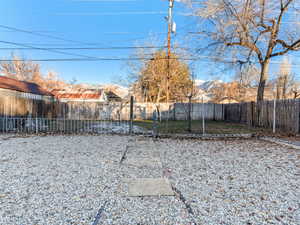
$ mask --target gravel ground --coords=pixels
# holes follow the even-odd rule
[[[194,212],[198,224],[296,224],[300,224],[300,188],[300,151],[260,141],[251,141],[236,141],[226,142],[222,141],[210,142],[196,142],[192,143],[185,141],[179,143],[173,142],[167,142],[165,148],[166,155],[164,160],[167,168],[171,171],[169,177],[177,189],[181,190],[182,194],[187,200]]]
[[[279,140],[284,142],[298,146],[300,146],[300,138],[299,136],[297,137],[291,137],[279,138]]]
[[[205,224],[249,224],[277,224],[300,225],[300,151],[261,141],[251,140],[228,141],[162,140],[157,141],[135,137],[102,135],[104,136],[58,136],[15,138],[0,137],[0,224],[10,225],[53,224],[134,224],[168,224],[172,225]],[[157,178],[163,176],[168,177],[176,193],[176,197],[153,197],[133,198],[127,197],[126,178]],[[134,166],[126,164],[127,159],[148,158],[161,158],[163,167]],[[127,146],[129,146],[123,162],[119,164]]]

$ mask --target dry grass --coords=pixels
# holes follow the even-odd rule
[[[259,128],[255,128],[242,124],[232,123],[220,121],[205,121],[205,134],[236,134],[259,133],[269,133],[270,131],[265,129]],[[159,132],[162,133],[190,133],[188,129],[188,121],[163,121],[157,124]],[[142,127],[148,130],[152,130],[155,125],[153,121],[149,120],[144,120],[140,121],[135,121],[134,124],[135,125]],[[202,126],[202,121],[197,120],[192,122],[191,129],[191,133],[203,133]]]

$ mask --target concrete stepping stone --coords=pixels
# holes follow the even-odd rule
[[[124,162],[124,164],[132,166],[141,167],[161,168],[162,168],[162,164],[159,157],[158,159],[157,157],[155,158],[127,158]]]
[[[136,151],[151,152],[155,152],[156,150],[156,146],[147,145],[146,143],[142,145],[128,145],[129,150],[132,151]]]
[[[142,158],[152,158],[159,157],[160,155],[159,151],[156,150],[152,148],[144,148],[146,149],[140,148],[133,147],[135,148],[133,148],[129,146],[128,149],[128,153],[127,151],[128,158],[132,157],[133,158],[137,157]]]
[[[141,178],[139,179],[127,179],[126,181],[128,184],[128,196],[133,197],[156,196],[171,196],[175,195],[170,184],[169,180],[165,178]]]

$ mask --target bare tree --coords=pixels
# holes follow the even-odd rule
[[[61,79],[59,77],[56,72],[50,71],[49,71],[43,79],[44,81],[43,87],[50,91],[54,89],[59,89],[64,88],[69,85]]]
[[[34,63],[30,61],[27,61],[18,57],[19,56],[12,55],[12,60],[5,61],[1,62],[0,66],[0,70],[2,74],[2,75],[15,79],[27,81],[32,81],[34,75],[36,78],[39,73],[39,65]]]
[[[291,65],[288,59],[285,57],[280,65],[280,70],[276,80],[276,92],[277,99],[286,99],[292,92],[292,88],[296,86],[293,85],[295,84],[295,80],[294,76],[291,71]]]
[[[13,55],[12,56],[12,60],[3,61],[0,65],[0,73],[4,76],[19,80],[36,83],[37,84],[46,89],[50,91],[56,88],[60,88],[66,86],[66,83],[58,77],[56,73],[51,71],[47,73],[46,77],[42,74],[40,65],[31,61],[28,61],[17,56]]]
[[[300,82],[295,82],[292,87],[293,98],[295,99],[300,97]]]
[[[213,97],[212,98],[213,102],[218,103],[222,103],[220,102],[226,101],[229,103],[237,102],[241,102],[244,100],[245,94],[245,88],[243,88],[239,82],[234,81],[232,82],[226,83],[222,83],[213,88],[212,87],[211,93]]]
[[[190,1],[191,6],[194,7],[194,14],[202,19],[201,27],[204,29],[198,32],[203,35],[209,41],[208,46],[216,53],[227,57],[231,56],[230,59],[237,63],[246,64],[250,62],[257,63],[260,67],[260,79],[257,93],[258,111],[258,117],[260,110],[260,105],[264,98],[264,92],[268,76],[270,62],[273,57],[284,55],[291,51],[295,51],[300,49],[300,32],[296,22],[285,23],[286,20],[291,20],[292,16],[288,13],[298,14],[296,0],[199,0],[197,1]]]
[[[235,78],[236,81],[240,83],[241,86],[245,88],[249,88],[257,86],[259,82],[259,72],[258,68],[254,65],[249,65],[241,67],[240,67],[237,72]]]
[[[31,78],[28,79],[28,81],[35,83],[43,87],[45,86],[45,81],[43,76],[40,70],[40,65],[38,64],[34,64],[32,72]]]

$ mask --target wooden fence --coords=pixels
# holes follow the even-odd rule
[[[59,104],[54,98],[45,96],[45,97],[35,95],[31,95],[15,91],[0,89],[0,117],[34,117],[53,118],[57,116],[58,108]]]
[[[73,101],[65,103],[58,105],[58,117],[62,118],[71,119],[86,119],[109,120],[130,120],[130,106],[129,102],[79,102]],[[134,103],[133,111],[134,119],[139,120],[151,120],[155,117],[156,109],[160,111],[162,119],[166,119],[168,115],[172,120],[173,116],[173,104],[162,103],[158,105],[151,103]]]
[[[274,101],[264,101],[262,105],[262,110],[260,115],[259,122],[257,116],[257,106],[255,102],[244,103],[228,104],[224,105],[224,120],[234,122],[247,124],[250,126],[255,126],[267,128],[272,128],[274,119]],[[275,104],[275,120],[276,130],[289,133],[299,133],[300,131],[299,121],[300,113],[300,99],[289,99],[287,100],[277,100]]]
[[[194,120],[200,120],[204,117],[207,120],[223,120],[224,118],[224,114],[223,110],[224,106],[221,104],[207,103],[201,104],[203,103],[192,103],[191,106],[191,119]],[[176,103],[172,105],[172,116],[171,118],[175,120],[186,120],[188,119],[189,109],[189,103]]]
[[[112,102],[110,103],[88,102],[70,102],[64,103],[56,101],[54,98],[46,97],[28,98],[19,92],[0,90],[0,117],[19,117],[57,118],[83,120],[129,120],[130,112],[130,107],[129,103]],[[256,116],[257,108],[256,103],[252,102],[246,103],[227,104],[199,103],[192,103],[191,108],[191,120],[201,120],[203,116],[207,120],[214,120],[227,121],[247,124],[250,126],[259,126],[272,129],[273,123],[274,101],[265,101],[262,105],[262,110],[259,122]],[[158,105],[151,103],[134,103],[134,119],[143,120],[150,120],[154,118],[156,114],[156,110],[159,110],[162,119],[179,120],[187,120],[189,113],[189,103],[162,103]],[[299,121],[300,113],[300,100],[277,100],[275,109],[276,125],[276,130],[292,133],[300,133]]]
[[[257,126],[267,128],[273,128],[274,101],[265,101],[262,105],[262,110],[260,120],[259,122],[257,116],[257,106],[255,102],[241,103],[234,104],[192,103],[191,108],[191,120],[200,120],[204,117],[205,120],[211,120],[226,121],[246,124],[250,126]],[[70,102],[58,105],[58,114],[60,118],[75,119],[89,119],[112,120],[129,120],[130,108],[129,104],[123,103],[96,103]],[[155,116],[157,108],[160,111],[161,119],[180,120],[187,120],[189,113],[189,103],[171,103],[173,104],[162,103],[158,105],[151,103],[134,103],[134,119],[143,120],[152,120]],[[300,109],[300,100],[277,100],[276,103],[275,112],[276,130],[291,133],[299,133],[300,131],[299,125]]]

